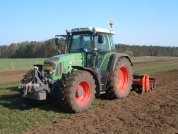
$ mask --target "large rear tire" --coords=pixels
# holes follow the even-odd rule
[[[111,99],[122,98],[128,96],[130,92],[132,84],[133,77],[132,74],[133,74],[132,67],[130,61],[126,58],[122,57],[124,58],[119,58],[115,66],[115,69],[109,73],[108,79],[106,87],[106,92],[107,96]]]
[[[95,92],[96,92],[95,88],[96,88],[95,84],[95,80],[94,80],[92,75],[89,72],[85,71],[78,70],[67,75],[65,75],[63,79],[57,81],[57,82],[59,89],[59,97],[58,99],[61,106],[65,111],[70,112],[81,112],[86,110],[90,108],[92,104],[95,97]]]

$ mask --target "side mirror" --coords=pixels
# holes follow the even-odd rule
[[[104,43],[104,35],[102,34],[100,35],[98,35],[98,43]]]
[[[59,45],[58,40],[58,38],[55,38],[55,44],[58,45]]]

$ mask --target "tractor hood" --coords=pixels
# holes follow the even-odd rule
[[[63,62],[73,65],[71,64],[76,64],[74,65],[81,63],[85,63],[85,53],[71,53],[69,54],[64,54],[51,57],[48,59],[44,61],[44,66],[51,66],[55,67],[58,62]]]
[[[85,62],[85,56],[86,58],[85,53],[69,53],[71,54],[66,54],[58,55],[50,58],[52,59],[53,58],[57,59],[58,57],[59,62],[63,62],[67,64],[73,65],[73,64],[77,65],[75,64],[81,64],[82,62],[82,66]]]
[[[67,54],[59,55],[51,57],[48,59],[44,61],[44,66],[53,66],[54,72],[53,74],[49,74],[48,72],[48,77],[49,77],[54,80],[60,79],[62,76],[62,74],[67,74],[65,73],[71,72],[72,68],[72,66],[85,66],[86,64],[86,54],[84,53],[69,53],[71,54]]]

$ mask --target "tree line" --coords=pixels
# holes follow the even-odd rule
[[[142,45],[144,46],[134,45],[118,44],[116,44],[116,52],[120,53],[124,52],[129,54],[129,55],[137,57],[142,56],[161,56],[159,57],[163,56],[178,57],[178,47],[162,46],[155,46],[149,45],[151,46]]]
[[[11,43],[9,46],[5,45],[0,46],[0,58],[45,58],[57,55],[58,51],[58,46],[55,45],[55,38],[44,41],[36,42],[38,41],[30,41],[32,42],[27,41],[19,43]],[[163,56],[178,57],[178,47],[174,47],[166,46],[167,47],[161,46],[155,46],[149,45],[151,46],[142,45],[144,46],[135,45],[131,45],[121,44],[122,43],[114,45],[116,46],[116,52],[121,53],[127,53],[131,56],[136,56],[134,57],[143,56]],[[59,41],[59,50],[60,48],[62,55],[64,52],[65,38],[60,38]]]
[[[0,58],[43,58],[50,57],[56,55],[57,55],[58,46],[55,45],[55,38],[44,41],[36,42],[38,41],[30,41],[32,42],[27,41],[19,43],[12,43],[8,46],[6,45],[0,46]],[[65,53],[62,51],[64,50],[65,40],[66,39],[63,38],[59,39],[59,48],[61,51],[61,53]]]

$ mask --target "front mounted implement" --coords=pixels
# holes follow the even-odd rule
[[[25,98],[29,98],[37,100],[46,100],[46,91],[50,92],[50,90],[48,84],[46,76],[45,78],[44,75],[37,69],[39,68],[35,66],[33,72],[33,76],[29,82],[27,82],[29,83],[19,84],[18,88],[23,90],[23,97]]]
[[[141,75],[133,74],[133,79],[132,83],[133,81],[132,89],[136,91],[136,92],[143,93],[150,90],[155,88],[156,86],[156,78],[154,78],[146,74],[145,75]]]

